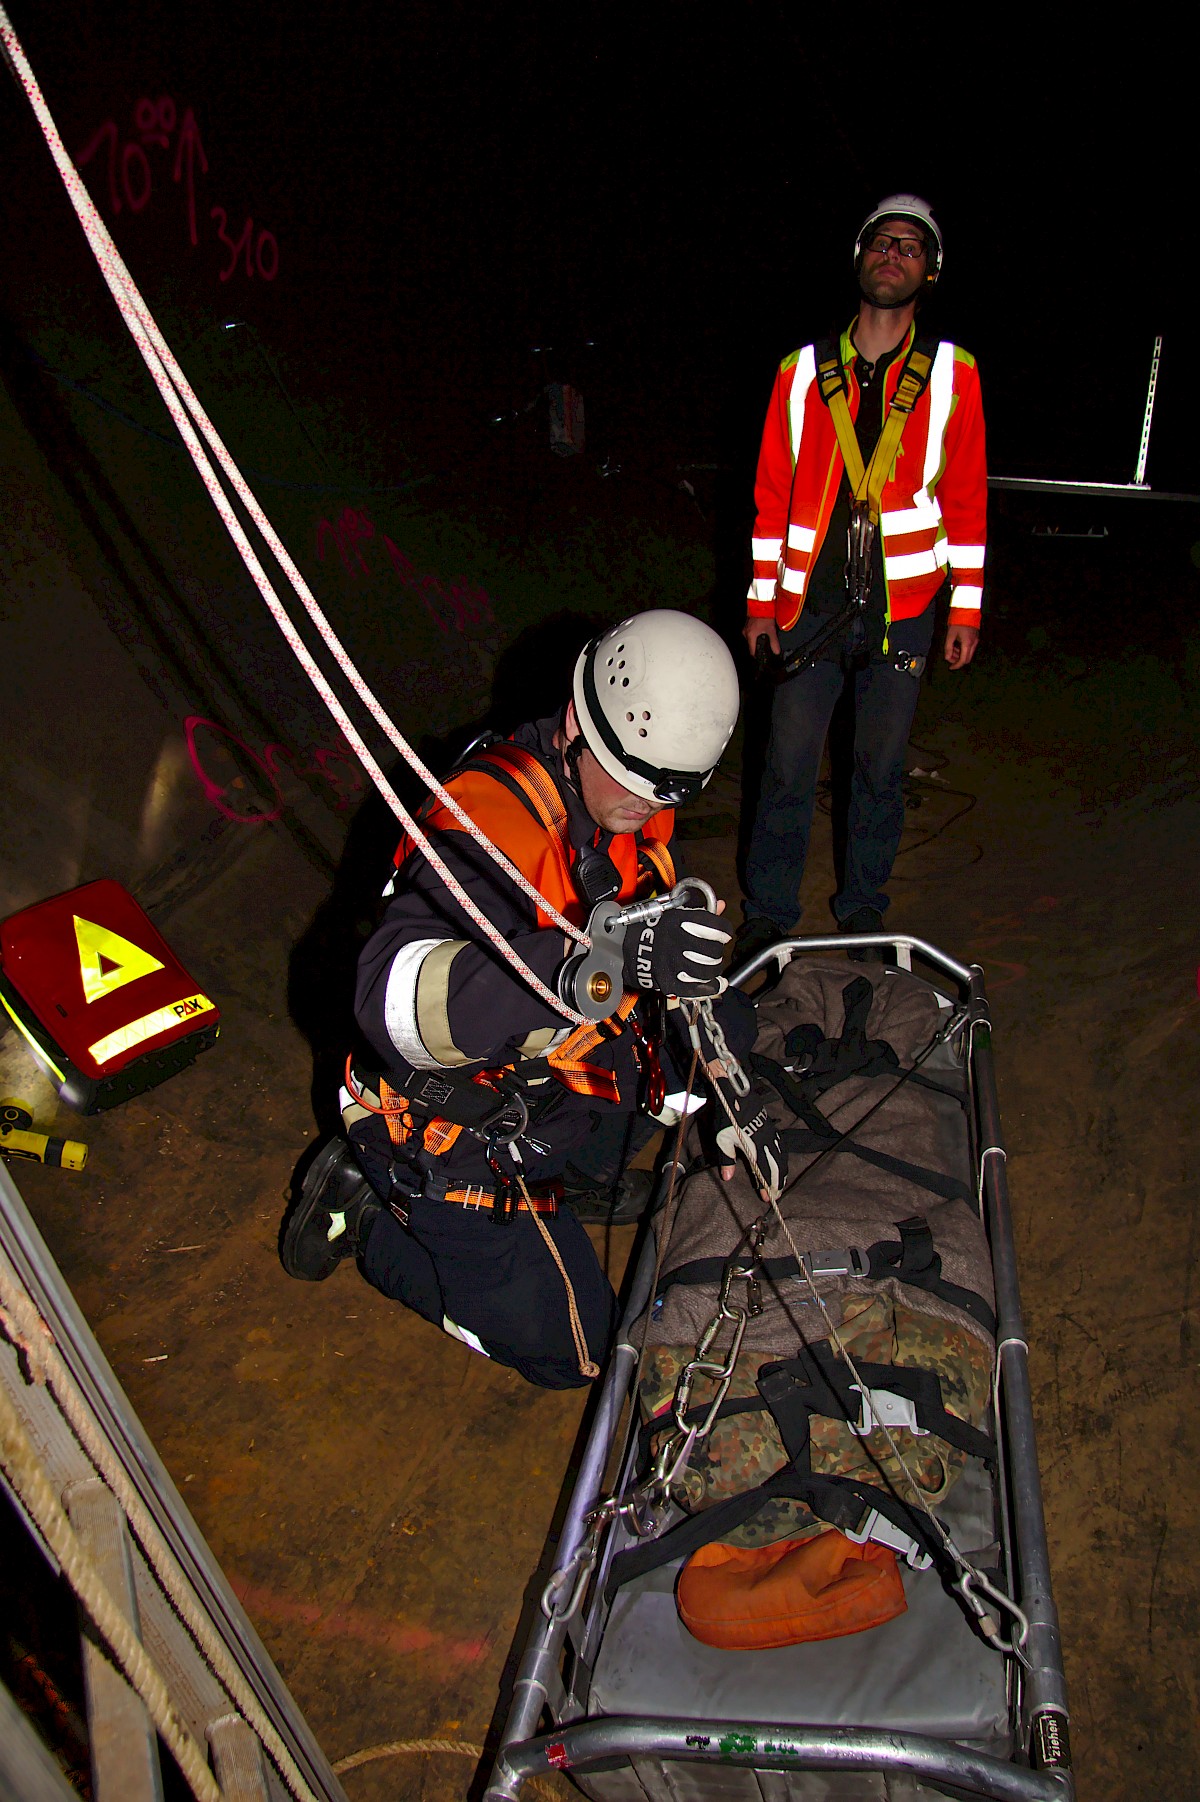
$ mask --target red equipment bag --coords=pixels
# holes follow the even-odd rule
[[[220,1012],[183,967],[134,898],[115,880],[101,879],[28,907],[0,923],[0,1003],[67,1104],[85,1115],[108,1109],[168,1079],[217,1042]]]

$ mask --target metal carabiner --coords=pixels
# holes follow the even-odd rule
[[[519,1111],[519,1117],[515,1126],[510,1130],[501,1130],[498,1126],[488,1132],[486,1140],[486,1154],[490,1163],[496,1149],[513,1150],[515,1143],[524,1133],[529,1123],[529,1110],[524,1098],[519,1091],[506,1089],[496,1091],[503,1095],[507,1102],[514,1103]],[[506,1106],[505,1113],[509,1112]]]

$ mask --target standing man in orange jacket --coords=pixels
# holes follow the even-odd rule
[[[846,684],[852,685],[855,726],[844,876],[833,904],[840,931],[851,934],[879,932],[903,824],[902,761],[935,628],[935,597],[949,572],[952,593],[943,655],[952,670],[969,666],[978,642],[986,525],[986,469],[983,418],[976,361],[965,349],[918,332],[917,308],[942,269],[943,237],[927,203],[913,194],[890,195],[864,220],[853,251],[861,309],[839,339],[803,346],[780,365],[766,421],[757,473],[754,563],[745,634],[752,652],[785,662],[775,695],[769,749],[747,863],[748,900],[734,955],[747,958],[789,931],[796,919],[821,758],[833,710]]]

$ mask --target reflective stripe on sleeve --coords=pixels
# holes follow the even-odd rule
[[[437,943],[421,964],[416,987],[416,1024],[418,1033],[430,1056],[440,1066],[456,1066],[474,1062],[476,1058],[460,1049],[453,1039],[448,1015],[448,997],[453,960],[466,948],[466,941],[447,940]]]
[[[769,577],[755,577],[751,584],[749,597],[760,603],[771,604],[774,599],[777,582],[777,577],[773,575]]]
[[[762,562],[777,563],[782,549],[782,540],[778,538],[752,538],[752,557],[755,562]]]
[[[948,544],[949,561],[956,570],[982,570],[985,557],[985,547],[981,545],[958,545]]]
[[[785,566],[780,585],[785,592],[797,595],[802,595],[804,589],[806,572],[786,567]]]
[[[440,1067],[443,1061],[434,1055],[422,1036],[418,1024],[418,989],[425,959],[445,945],[461,949],[461,941],[428,938],[411,942],[395,954],[388,972],[385,994],[384,1013],[385,1026],[390,1040],[400,1054],[417,1069],[432,1069]],[[469,1061],[460,1057],[454,1062]]]
[[[788,528],[787,541],[789,549],[795,549],[805,553],[811,552],[815,542],[815,531],[801,524],[791,523]]]

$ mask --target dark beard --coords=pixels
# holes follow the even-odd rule
[[[888,298],[874,294],[868,291],[860,275],[860,296],[870,305],[880,310],[900,310],[917,301],[922,291],[923,284],[901,297]]]

